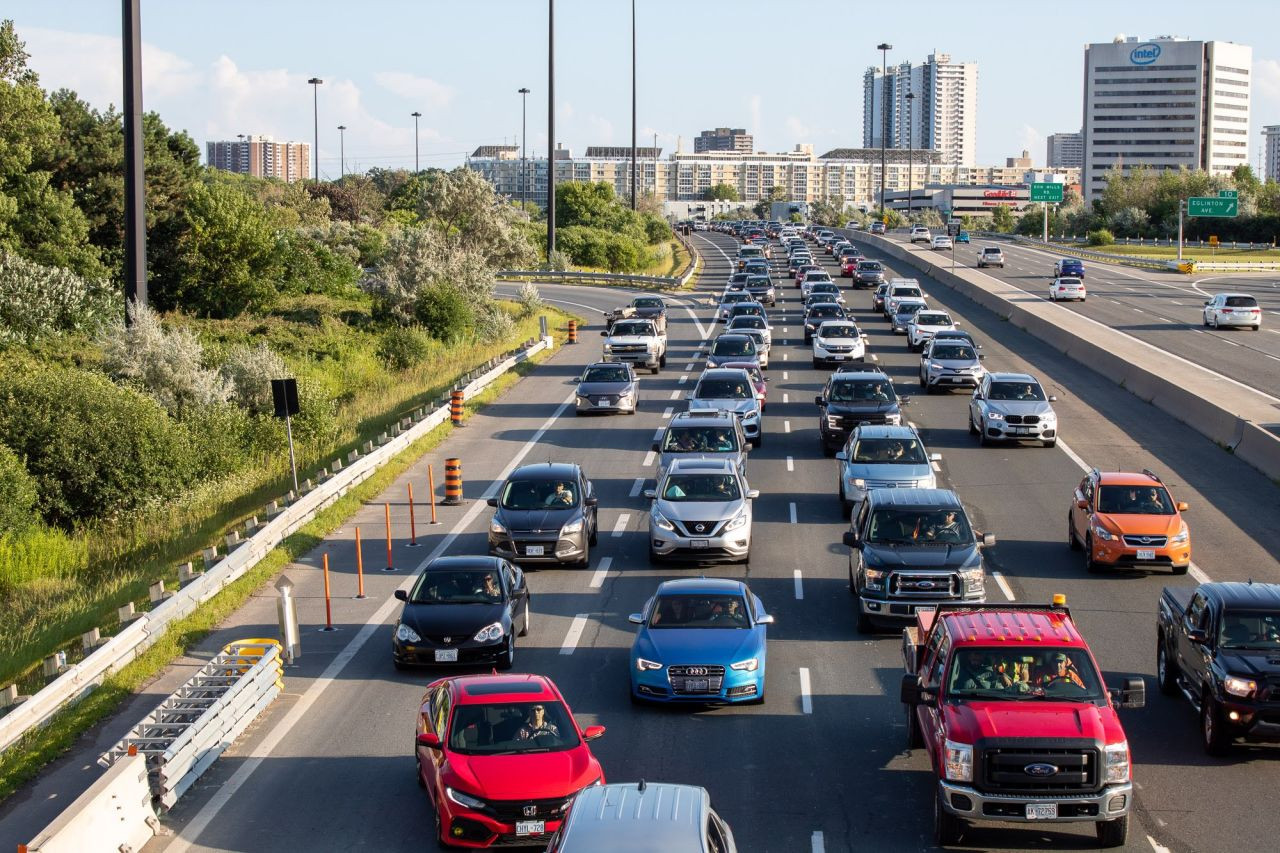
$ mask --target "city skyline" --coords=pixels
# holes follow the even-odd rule
[[[1231,19],[1208,19],[1191,2],[1127,4],[1123,10],[1093,2],[1065,21],[1039,11],[1019,20],[1020,29],[992,39],[989,15],[949,16],[941,3],[925,2],[911,18],[862,24],[858,12],[836,2],[737,3],[730,15],[722,5],[639,0],[639,140],[692,152],[696,134],[709,127],[742,127],[755,137],[756,150],[785,151],[802,142],[821,150],[858,145],[862,139],[861,73],[879,62],[878,39],[894,44],[888,63],[917,62],[935,50],[981,67],[976,162],[996,164],[1026,148],[1042,159],[1049,134],[1078,128],[1082,111],[1083,45],[1123,34],[1149,38],[1166,34],[1252,45],[1254,97],[1248,163],[1257,168],[1263,127],[1280,119],[1280,26],[1262,2],[1240,3]],[[520,144],[520,86],[532,88],[528,114],[529,153],[546,152],[546,4],[500,0],[481,9],[391,1],[376,4],[377,19],[395,26],[370,27],[366,45],[357,22],[342,26],[342,50],[332,38],[346,6],[324,0],[310,4],[255,4],[231,0],[194,28],[189,9],[143,0],[145,109],[158,111],[169,126],[187,130],[199,144],[247,133],[301,140],[311,139],[310,76],[326,79],[319,92],[321,175],[336,178],[339,168],[338,124],[346,125],[347,171],[376,167],[413,167],[413,111],[422,110],[422,165],[453,167],[480,144]],[[629,144],[630,131],[629,4],[562,0],[557,4],[558,140],[570,148]],[[119,101],[119,6],[72,0],[56,4],[13,0],[4,14],[13,19],[45,88],[71,87],[98,109]],[[800,86],[791,74],[717,73],[712,51],[690,48],[689,32],[714,33],[716,50],[756,39],[763,18],[822,21],[821,33],[856,28],[867,43],[811,54]]]

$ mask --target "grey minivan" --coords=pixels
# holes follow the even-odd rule
[[[566,817],[546,848],[547,853],[649,853],[656,850],[665,853],[737,853],[735,840],[728,824],[714,811],[708,791],[698,786],[668,783],[650,783],[643,780],[637,783],[612,783],[584,788],[571,800]]]

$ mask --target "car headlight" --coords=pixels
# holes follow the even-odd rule
[[[748,523],[748,517],[745,512],[740,512],[725,526],[724,531],[727,532],[739,529]]]
[[[1187,526],[1184,521],[1178,533],[1170,540],[1170,544],[1183,544],[1187,542],[1189,538],[1189,531]]]
[[[473,640],[481,643],[493,642],[501,639],[504,635],[504,630],[501,624],[495,622],[483,628],[474,635]]]
[[[565,536],[576,534],[580,532],[583,528],[583,522],[582,517],[564,524],[560,531],[560,535]]]
[[[1041,417],[1042,422],[1056,422],[1056,412],[1051,410],[1048,412],[1044,413]]]
[[[609,343],[605,343],[602,348],[604,353],[612,353],[612,347]]]
[[[947,739],[945,743],[945,776],[949,781],[966,782],[972,781],[973,775],[973,749],[971,745],[957,743]]]
[[[737,671],[755,672],[758,668],[759,662],[757,658],[748,659],[730,664],[730,669]]]
[[[651,512],[651,516],[653,523],[663,530],[674,531],[674,525],[657,509],[656,504]]]
[[[995,421],[1003,421],[1005,416],[1001,413],[993,411],[987,411],[987,419]]]
[[[1257,688],[1257,684],[1255,680],[1233,676],[1227,676],[1224,681],[1224,689],[1228,694],[1239,697],[1247,697],[1253,694]]]
[[[887,571],[867,567],[864,571],[867,589],[883,589],[888,575]]]
[[[395,637],[402,642],[416,643],[421,641],[421,638],[412,627],[402,622],[397,627]]]
[[[851,478],[846,478],[846,484],[852,488],[861,489],[865,489],[865,479],[861,478]]]
[[[1094,535],[1105,541],[1111,541],[1117,538],[1114,534],[1099,525],[1095,524],[1092,528]]]
[[[470,809],[480,810],[486,808],[486,803],[482,800],[459,791],[451,787],[446,786],[446,794],[449,799],[458,804]]]
[[[1129,752],[1127,742],[1121,742],[1116,744],[1109,744],[1104,747],[1105,759],[1105,780],[1107,784],[1128,782],[1130,778],[1130,771]]]
[[[964,584],[966,593],[973,594],[980,594],[984,588],[985,573],[981,566],[971,568],[963,569],[958,573]]]
[[[928,365],[928,370],[931,372],[939,372],[943,370],[945,366],[940,363],[934,362],[930,362]]]
[[[645,659],[641,657],[637,657],[635,661],[635,666],[638,671],[642,672],[654,670],[659,670],[663,668],[662,664],[658,662]]]
[[[490,525],[490,532],[494,534],[506,534],[507,530],[503,524],[501,524],[496,518],[491,520]]]

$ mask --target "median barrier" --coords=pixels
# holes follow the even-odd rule
[[[1267,474],[1272,480],[1280,484],[1280,439],[1274,430],[1280,429],[1280,417],[1276,420],[1265,424],[1243,421],[1240,440],[1232,448],[1233,453],[1247,463]]]
[[[158,823],[153,807],[145,758],[136,751],[121,758],[28,843],[17,848],[22,853],[83,853],[87,851],[140,851],[153,836]]]

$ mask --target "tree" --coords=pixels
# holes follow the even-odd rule
[[[1015,226],[1015,221],[1012,212],[1008,206],[999,206],[993,211],[992,220],[993,229],[998,232],[1007,233],[1012,232]]]
[[[721,183],[713,186],[704,191],[702,195],[703,200],[712,201],[722,200],[725,201],[739,201],[739,195],[736,187],[725,183]]]
[[[501,268],[520,268],[533,261],[536,252],[521,229],[520,217],[509,205],[501,203],[492,186],[473,170],[461,166],[449,172],[436,171],[427,174],[424,189],[416,207],[417,215],[427,227],[437,232],[445,242],[455,248],[479,256],[486,264]]]
[[[365,278],[361,286],[376,298],[378,315],[405,326],[415,321],[415,308],[422,294],[433,288],[445,288],[459,293],[462,304],[474,307],[491,301],[494,284],[494,269],[480,253],[446,240],[439,230],[420,227],[401,229],[390,237],[382,262],[375,273]],[[444,296],[435,299],[447,308],[455,302]],[[433,335],[437,333],[427,322],[421,321]]]

